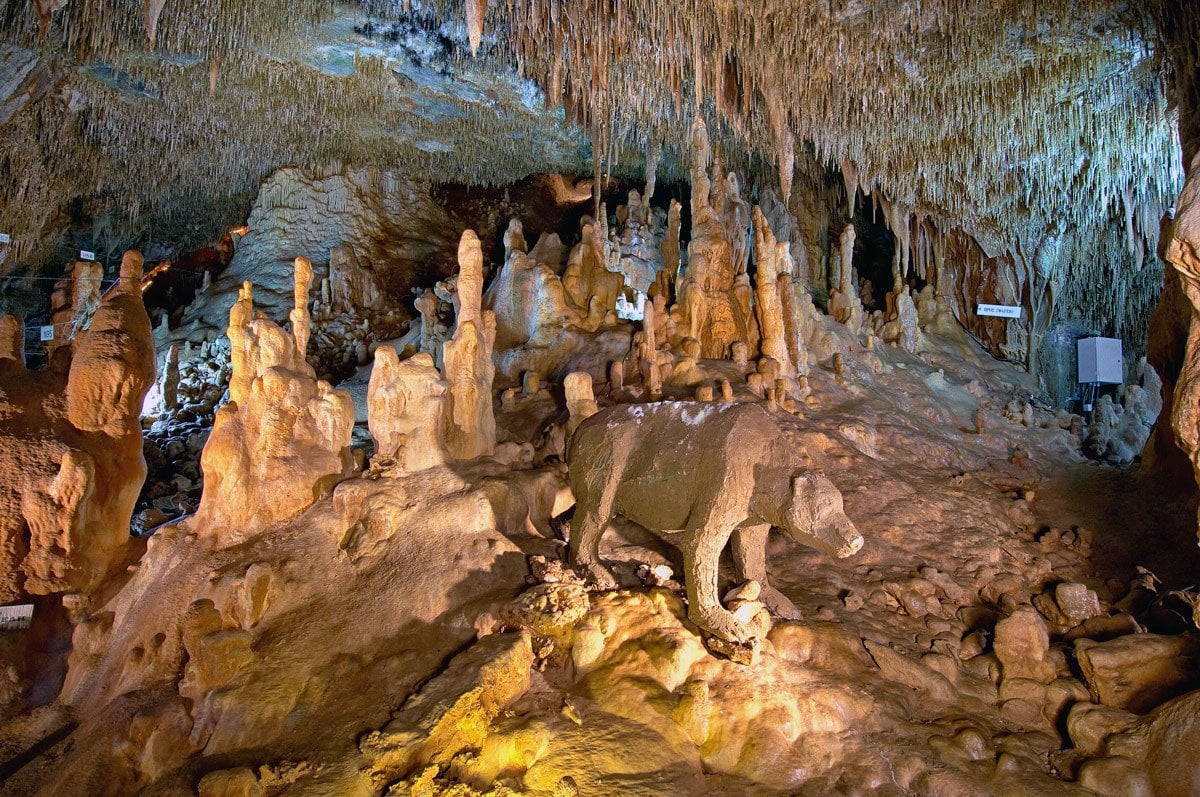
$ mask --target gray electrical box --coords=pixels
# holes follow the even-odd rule
[[[1121,339],[1098,337],[1082,338],[1077,341],[1078,361],[1078,383],[1083,384],[1122,384],[1124,378],[1122,344]]]

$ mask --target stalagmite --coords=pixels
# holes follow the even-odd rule
[[[60,281],[56,283],[51,299],[50,323],[54,330],[54,338],[45,344],[48,356],[61,346],[68,345],[90,322],[92,316],[100,302],[103,268],[98,262],[81,260],[74,263]]]
[[[205,487],[194,523],[224,546],[240,542],[305,509],[324,491],[352,472],[354,464],[349,448],[355,418],[351,396],[318,379],[305,360],[295,337],[268,319],[254,318],[252,288],[247,282],[230,312],[231,375],[229,389],[230,401],[216,412],[213,428],[200,458]],[[312,273],[298,261],[295,278],[297,299],[306,296]],[[307,319],[294,316],[294,328],[307,332]]]
[[[484,304],[496,317],[496,347],[501,350],[528,344],[535,347],[549,347],[567,324],[575,324],[579,319],[579,313],[568,306],[563,284],[550,266],[536,260],[533,253],[527,255],[519,248],[514,248],[484,295]]]
[[[854,282],[852,258],[856,234],[853,224],[847,224],[840,237],[841,250],[837,289],[831,294],[829,306],[830,314],[856,334],[862,330],[865,313]]]
[[[529,250],[524,237],[523,226],[520,220],[515,217],[511,219],[503,237],[503,241],[505,250],[505,262],[515,253],[525,253]]]
[[[437,323],[436,315],[438,302],[432,290],[426,289],[415,301],[415,308],[420,316],[420,350],[435,356],[435,359],[440,359],[441,355],[440,348],[435,345],[435,327]]]
[[[295,259],[295,272],[294,307],[290,313],[290,319],[292,323],[292,333],[299,356],[302,360],[306,355],[311,332],[312,317],[308,308],[310,290],[313,277],[312,263],[306,258],[301,257]]]
[[[492,386],[495,373],[492,357],[496,336],[496,315],[491,311],[482,311],[483,256],[479,239],[473,231],[467,229],[462,236],[458,251],[459,270],[457,286],[460,304],[454,336],[443,344],[443,369],[448,386],[449,404],[446,416],[445,436],[447,448],[453,457],[460,460],[469,460],[492,453],[496,442],[496,429],[493,408]]]
[[[140,418],[143,402],[155,376],[152,328],[141,298],[142,257],[132,250],[123,256],[118,283],[95,310],[89,325],[62,354],[63,367],[35,372],[25,370],[22,323],[9,315],[0,324],[0,418],[0,506],[6,507],[0,514],[0,600],[8,603],[28,595],[92,592],[106,579],[128,549],[130,518],[146,474]]]
[[[403,361],[399,360],[394,349],[389,346],[380,346],[376,351],[367,394],[368,424],[375,446],[373,465],[394,463],[402,472],[410,473],[446,463],[448,456],[442,437],[443,418],[445,413],[447,386],[429,354],[421,352]]]
[[[680,246],[681,206],[677,199],[672,198],[669,206],[665,233],[661,246],[663,262],[663,268],[658,274],[655,285],[650,289],[653,296],[664,295],[668,300],[672,299],[675,282],[679,272],[680,260]]]
[[[593,391],[592,377],[587,372],[572,372],[566,376],[563,382],[567,409],[569,414],[569,418],[566,428],[568,438],[572,435],[579,424],[598,411]]]
[[[571,251],[562,279],[562,285],[568,302],[586,318],[581,323],[587,330],[595,330],[604,324],[606,316],[616,308],[617,299],[624,286],[624,277],[608,269],[605,253],[606,238],[601,223],[585,218],[581,224],[581,240]]]
[[[26,363],[24,347],[25,343],[25,327],[21,318],[14,315],[2,315],[0,319],[0,361],[7,360],[24,367]]]
[[[180,356],[178,344],[172,344],[168,349],[159,383],[159,388],[161,407],[161,411],[165,413],[171,413],[177,410],[179,406]]]
[[[658,398],[662,392],[662,378],[658,358],[658,349],[656,331],[656,311],[654,302],[647,302],[645,306],[645,313],[643,321],[644,347],[644,355],[640,364],[640,368],[648,397],[652,399]]]
[[[781,372],[786,376],[791,376],[794,371],[793,361],[789,355],[786,339],[783,304],[779,294],[780,285],[779,280],[778,245],[760,209],[756,206],[753,212],[755,250],[757,254],[756,289],[756,300],[755,309],[762,338],[761,349],[764,356],[771,358],[781,366]]]

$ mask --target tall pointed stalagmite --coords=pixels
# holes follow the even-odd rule
[[[482,311],[483,256],[480,241],[473,230],[463,232],[458,251],[459,270],[457,286],[460,307],[454,336],[443,344],[443,370],[449,386],[449,407],[446,416],[446,445],[452,456],[462,461],[493,453],[496,441],[496,430],[493,406],[492,387],[495,371],[492,357],[496,334],[496,320],[493,311]]]

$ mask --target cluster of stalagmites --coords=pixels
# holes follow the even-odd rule
[[[351,244],[342,243],[330,251],[329,276],[321,280],[319,298],[312,312],[314,331],[310,349],[318,372],[326,380],[368,363],[374,348],[379,342],[400,337],[408,327],[406,314],[390,306],[372,271],[363,265]]]
[[[805,666],[854,667],[937,704],[980,699],[1010,727],[1071,748],[1082,785],[1136,793],[1164,756],[1160,723],[1170,723],[1180,703],[1155,708],[1199,679],[1194,637],[1148,634],[1139,619],[1152,596],[1142,587],[1110,606],[1084,584],[1050,577],[1089,544],[1083,530],[1043,532],[1034,577],[980,559],[967,586],[930,566],[906,575],[863,567],[864,593],[845,592],[838,612],[885,611],[920,625],[917,655],[837,630],[833,608],[817,611],[818,624],[773,626],[771,615],[794,617],[795,607],[767,581],[766,538],[772,524],[832,555],[852,555],[863,544],[829,478],[809,469],[804,447],[788,447],[779,421],[815,402],[810,375],[855,391],[855,373],[893,367],[874,351],[879,340],[919,354],[923,329],[947,329],[949,311],[933,286],[915,296],[898,280],[885,308],[869,313],[858,296],[852,262],[854,227],[842,234],[828,322],[812,302],[808,272],[764,212],[741,197],[736,176],[710,169],[706,132],[699,122],[693,130],[691,242],[679,248],[680,206],[651,210],[652,187],[631,194],[609,230],[606,212],[581,222],[581,241],[570,249],[548,234],[530,248],[517,220],[505,232],[505,260],[486,291],[482,244],[470,229],[459,240],[457,274],[417,297],[420,322],[394,346],[371,338],[353,313],[389,313],[339,254],[312,310],[313,266],[297,257],[289,330],[255,311],[252,284],[244,283],[230,311],[226,341],[167,351],[155,394],[161,415],[148,432],[163,459],[201,458],[176,479],[152,483],[141,522],[148,530],[199,502],[194,518],[154,535],[165,546],[195,537],[223,549],[266,536],[332,492],[320,511],[347,521],[337,552],[350,562],[380,554],[381,542],[439,513],[491,530],[545,524],[562,509],[562,469],[533,467],[568,457],[580,506],[568,534],[570,562],[605,584],[595,553],[613,501],[627,500],[683,550],[687,570],[678,582],[662,564],[641,568],[650,591],[589,597],[583,578],[557,559],[533,563],[538,585],[478,624],[482,638],[407,699],[388,724],[358,740],[375,784],[433,794],[452,769],[495,781],[487,756],[460,755],[508,742],[493,723],[531,688],[531,668],[568,662],[581,690],[594,686],[621,711],[620,685],[596,675],[636,632],[663,655],[637,657],[649,683],[667,685],[652,718],[695,742],[708,770],[754,779],[782,769],[754,746],[763,725],[785,734],[796,715],[784,696],[760,699],[773,719],[757,727],[730,705],[745,693],[711,688],[722,678],[757,689],[760,676],[786,696],[810,685],[794,679]],[[25,370],[19,322],[0,320],[0,371],[6,417],[0,449],[6,596],[92,589],[119,561],[143,471],[138,414],[154,380],[150,325],[139,296],[140,257],[130,254],[117,289],[100,301],[90,269],[75,269],[82,286],[56,297],[56,321],[74,331],[54,346],[48,370]],[[114,665],[113,614],[99,611],[78,622],[66,692],[78,701],[90,667],[114,666],[114,679],[178,678],[178,702],[133,717],[123,757],[148,782],[210,743],[236,750],[250,733],[231,702],[256,655],[254,630],[282,589],[280,572],[257,562],[206,571],[207,591],[161,633]],[[305,355],[331,348],[346,365],[349,340],[355,364],[374,354],[365,407],[374,453],[368,467],[351,448],[355,417],[352,396],[322,380]],[[714,592],[721,545],[679,534],[671,496],[694,490],[709,510],[703,529],[726,522],[742,583],[723,597]],[[1088,444],[1115,459],[1136,446],[1136,429],[1153,410],[1153,375],[1144,388],[1127,389],[1123,411],[1103,403]],[[1025,426],[1080,430],[1077,417],[1052,412],[1025,397],[995,407],[977,383],[963,387],[964,402],[978,401],[972,432],[988,436],[988,412]],[[201,794],[267,793],[309,773],[282,765],[207,772],[197,783]],[[929,742],[939,753],[1000,772],[1015,765],[991,733],[973,725]],[[871,719],[876,707],[859,690],[823,696],[807,732],[848,731]],[[496,417],[536,406],[553,407],[536,443],[509,441]],[[1010,513],[1024,526],[1034,523],[1018,451],[1003,489],[1017,494]],[[878,458],[876,429],[847,421],[835,434],[869,459]],[[706,648],[765,668],[752,676],[707,657]],[[931,392],[949,391],[944,372],[924,378]],[[738,525],[749,506],[770,524]],[[899,775],[907,785],[921,768],[909,761]],[[566,795],[574,786],[565,777],[551,786]],[[496,556],[517,552],[490,538]],[[746,507],[727,504],[736,486]],[[671,589],[688,589],[687,610]],[[950,423],[933,407],[930,421]]]
[[[71,292],[56,292],[52,318],[56,335],[48,348],[49,366],[32,372],[26,368],[24,323],[11,315],[0,319],[0,529],[0,601],[8,602],[25,595],[88,592],[98,587],[123,561],[128,552],[130,517],[146,473],[140,419],[143,400],[154,380],[155,370],[150,320],[141,301],[142,257],[131,251],[123,259],[117,284],[101,298],[99,268],[81,263],[72,272]]]

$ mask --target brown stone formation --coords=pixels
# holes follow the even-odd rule
[[[442,436],[446,406],[447,385],[438,371],[431,356],[423,351],[401,362],[391,346],[380,346],[376,351],[367,394],[367,405],[369,426],[375,445],[375,458],[373,466],[383,463],[394,463],[404,472],[413,472],[444,463],[449,459]]]
[[[581,314],[580,325],[589,330],[598,329],[615,309],[618,296],[624,284],[624,278],[619,274],[609,270],[606,255],[606,225],[586,218],[581,223],[581,241],[571,251],[561,280],[567,300]]]
[[[212,431],[200,459],[206,487],[194,524],[226,545],[239,542],[271,525],[296,515],[354,469],[349,449],[355,411],[350,396],[317,379],[298,348],[298,338],[268,319],[254,317],[252,286],[247,282],[230,312],[228,335],[231,344],[232,372],[229,388],[230,401],[217,411]],[[296,259],[296,298],[305,300],[312,270],[303,259]],[[307,309],[298,305],[293,312],[293,321],[302,336],[307,330]]]
[[[51,299],[50,323],[54,328],[54,338],[46,343],[47,355],[52,355],[55,349],[68,344],[87,326],[100,301],[103,267],[95,261],[78,261],[69,267],[62,280],[56,283]]]
[[[761,349],[762,356],[772,358],[781,365],[781,374],[786,377],[793,376],[798,369],[789,349],[786,331],[782,292],[790,286],[779,279],[784,265],[779,262],[781,252],[760,208],[755,207],[753,212],[755,247],[757,255],[755,312],[762,338]]]
[[[361,261],[350,243],[343,243],[334,247],[330,252],[329,273],[331,304],[335,311],[346,312],[354,310],[381,310],[385,308],[386,298],[377,283],[374,271]]]
[[[490,310],[482,311],[483,258],[479,240],[472,230],[463,232],[459,248],[460,269],[457,282],[458,311],[454,336],[443,345],[443,369],[448,386],[449,406],[445,418],[445,437],[448,450],[456,459],[467,460],[492,453],[496,440],[492,387],[495,371],[493,355],[497,331],[496,314]]]
[[[0,365],[0,497],[0,601],[9,602],[27,595],[93,591],[121,564],[130,548],[130,516],[146,475],[139,418],[143,401],[155,377],[153,341],[150,322],[141,298],[142,257],[130,251],[123,257],[119,282],[96,307],[86,328],[76,331],[73,342],[45,368],[31,372],[25,367],[23,325],[10,315],[0,322],[4,341]]]
[[[757,348],[759,332],[750,308],[749,287],[745,281],[746,247],[750,218],[735,181],[732,185],[718,172],[715,182],[708,177],[711,155],[707,127],[698,115],[693,123],[690,145],[691,201],[692,236],[687,248],[688,262],[677,288],[676,321],[684,335],[700,340],[702,357],[713,359],[729,358],[732,344],[741,341]]]
[[[1184,357],[1172,400],[1171,421],[1180,446],[1190,459],[1198,481],[1200,481],[1200,154],[1192,162],[1188,181],[1178,201],[1170,238],[1164,250],[1165,258],[1180,275],[1184,292],[1192,308]]]

